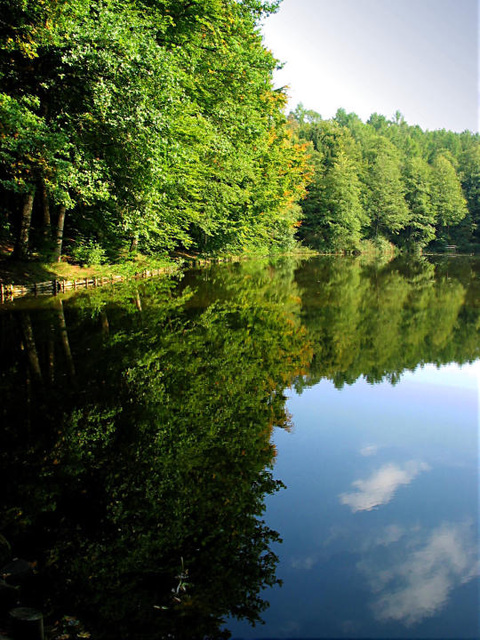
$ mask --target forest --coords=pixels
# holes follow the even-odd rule
[[[393,121],[374,113],[366,123],[341,109],[329,121],[300,105],[287,117],[285,91],[274,86],[273,73],[279,63],[263,43],[260,26],[281,2],[259,0],[0,0],[0,244],[16,259],[37,259],[47,262],[67,259],[82,264],[116,262],[136,253],[170,255],[187,251],[211,255],[293,249],[300,244],[319,251],[343,253],[391,249],[392,245],[406,251],[441,250],[452,244],[469,251],[478,249],[480,205],[480,135],[426,130],[408,125],[398,111]]]
[[[153,253],[190,249],[205,252],[292,243],[299,212],[295,204],[304,191],[307,164],[302,147],[292,139],[284,113],[285,95],[273,88],[272,74],[278,62],[262,43],[258,22],[278,5],[264,0],[27,0],[1,0],[0,53],[0,150],[1,226],[4,234],[15,238],[15,255],[23,259],[33,252],[58,259],[64,250],[74,256],[89,253],[112,258],[132,249]]]
[[[303,217],[298,236],[308,245],[319,250],[343,252],[368,250],[369,245],[385,251],[390,244],[403,251],[416,252],[427,248],[440,252],[451,244],[465,251],[478,251],[480,237],[480,135],[466,131],[459,134],[444,130],[424,131],[418,126],[409,126],[398,110],[391,120],[374,112],[365,124],[356,114],[339,109],[333,119],[325,120],[317,113],[299,105],[289,117],[298,139],[310,142],[310,162],[314,170],[306,199],[302,203]]]

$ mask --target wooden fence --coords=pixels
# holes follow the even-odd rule
[[[12,284],[7,285],[0,282],[0,302],[2,303],[26,296],[54,296],[72,290],[92,288],[121,282],[128,280],[146,278],[175,272],[177,267],[168,267],[161,269],[145,270],[130,276],[115,275],[109,276],[88,277],[74,280],[56,279],[45,282],[40,282],[26,285]]]
[[[199,267],[228,262],[237,262],[248,259],[247,255],[204,258],[194,257],[183,258],[181,264],[152,270],[144,270],[138,273],[126,276],[121,275],[89,277],[76,280],[55,279],[50,281],[23,285],[15,284],[4,284],[0,282],[0,303],[11,301],[17,298],[29,296],[54,296],[68,291],[102,286],[106,284],[112,284],[126,281],[176,273],[180,268]]]

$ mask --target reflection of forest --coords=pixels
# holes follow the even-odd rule
[[[436,264],[425,260],[397,260],[381,267],[356,260],[323,258],[305,264],[298,274],[297,281],[302,291],[302,323],[305,327],[314,352],[308,376],[296,382],[297,389],[314,384],[323,378],[329,378],[339,387],[353,382],[363,375],[371,383],[388,379],[394,384],[406,368],[412,370],[425,363],[444,364],[451,362],[464,363],[480,357],[478,334],[480,323],[478,277],[480,266],[479,261],[456,259],[442,261]]]
[[[124,287],[107,296],[104,291],[63,303],[55,301],[43,310],[21,310],[2,314],[2,375],[1,479],[6,507],[1,517],[0,530],[12,546],[10,554],[5,545],[3,563],[13,554],[38,563],[37,585],[25,591],[22,603],[81,617],[99,638],[219,637],[222,620],[227,614],[256,621],[265,605],[259,594],[263,587],[274,584],[276,559],[269,546],[278,536],[261,521],[265,495],[279,488],[270,471],[274,454],[270,439],[272,425],[287,425],[283,391],[293,378],[306,372],[311,355],[298,319],[299,298],[293,296],[292,271],[276,270],[253,270],[235,300],[204,301],[212,284],[226,293],[238,288],[246,273],[227,272],[202,284],[205,274],[178,295],[172,294],[173,283],[149,281],[140,290]]]
[[[368,380],[397,379],[403,370],[425,362],[464,362],[479,357],[478,263],[456,261],[434,265],[426,261],[372,265],[355,260],[323,258],[302,263],[288,260],[225,266],[191,273],[178,284],[165,280],[125,286],[108,292],[99,290],[70,300],[45,302],[43,309],[23,305],[1,313],[1,391],[0,471],[5,507],[0,519],[0,531],[12,548],[0,544],[1,562],[16,554],[37,563],[37,576],[22,592],[23,603],[82,617],[99,638],[221,637],[222,618],[230,615],[257,621],[265,605],[259,592],[275,582],[275,557],[269,546],[278,536],[261,521],[265,496],[279,488],[271,472],[274,454],[270,439],[272,426],[288,426],[283,390],[293,383],[300,389],[326,376],[340,386],[365,375]]]

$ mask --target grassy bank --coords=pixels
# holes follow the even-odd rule
[[[114,264],[96,264],[84,265],[76,264],[66,259],[59,262],[42,262],[33,258],[29,260],[12,260],[12,247],[4,244],[0,246],[0,282],[6,285],[26,285],[53,280],[79,280],[87,278],[109,278],[113,276],[119,276],[130,277],[147,270],[150,271],[182,265],[183,260],[180,256],[172,258],[165,256],[157,257],[136,255]]]
[[[54,280],[81,280],[87,278],[109,278],[119,276],[132,277],[145,271],[152,271],[176,268],[200,262],[225,262],[257,257],[265,257],[272,254],[266,249],[262,251],[250,251],[243,253],[228,253],[217,254],[177,253],[173,255],[149,256],[138,254],[130,256],[125,256],[124,260],[109,264],[95,264],[83,265],[75,263],[67,257],[60,262],[42,262],[34,256],[29,260],[12,260],[13,247],[6,244],[0,244],[0,283],[7,285],[30,285],[37,283]],[[300,245],[287,255],[307,257],[317,253]]]

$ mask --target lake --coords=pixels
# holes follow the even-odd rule
[[[18,604],[42,609],[50,638],[158,639],[163,638],[314,638],[468,639],[479,638],[478,455],[480,355],[480,259],[456,257],[385,261],[323,257],[306,260],[289,258],[253,260],[188,271],[182,276],[142,281],[82,292],[76,296],[22,301],[0,307],[1,475],[3,506],[0,522],[0,561],[6,566],[16,557],[27,561],[18,575],[5,578],[19,589],[0,589],[0,629],[8,624],[8,607]]]

